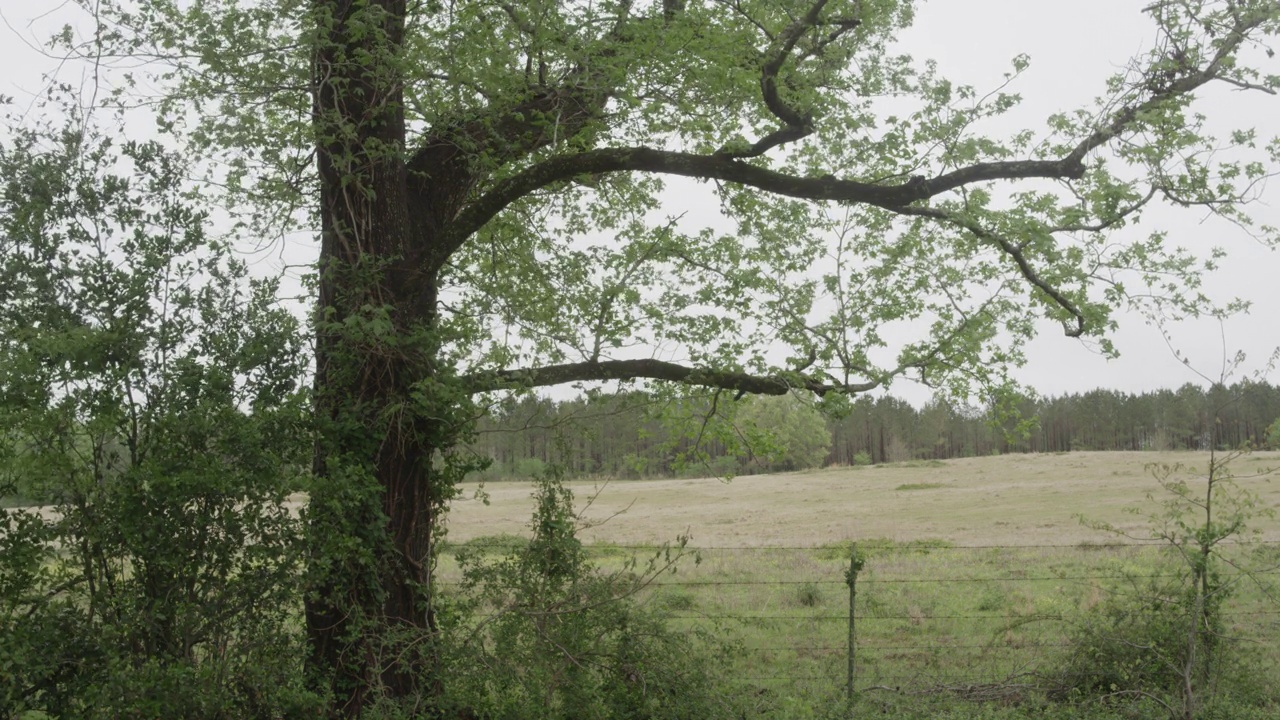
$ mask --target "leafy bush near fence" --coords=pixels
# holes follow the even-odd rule
[[[456,552],[463,572],[460,587],[450,598],[447,629],[437,643],[450,679],[439,702],[445,712],[462,712],[496,720],[534,718],[573,720],[579,718],[741,718],[728,668],[733,649],[710,629],[682,633],[667,626],[661,610],[637,603],[637,592],[688,557],[683,541],[661,548],[646,559],[632,558],[616,570],[604,571],[588,559],[587,551],[577,537],[572,495],[553,470],[537,480],[531,540],[495,555],[493,546],[462,545]]]

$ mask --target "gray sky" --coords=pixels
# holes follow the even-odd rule
[[[1025,103],[1009,117],[1010,127],[1041,127],[1048,114],[1084,106],[1102,92],[1105,79],[1122,68],[1126,60],[1153,43],[1152,25],[1140,10],[1152,0],[937,0],[919,6],[916,26],[900,38],[900,49],[919,58],[936,58],[943,74],[957,82],[975,85],[980,91],[998,86],[1014,55],[1029,54],[1032,65],[1013,90],[1022,93]],[[1242,298],[1254,302],[1253,314],[1233,318],[1223,325],[1211,320],[1179,323],[1168,328],[1176,346],[1202,371],[1211,376],[1219,374],[1224,351],[1242,350],[1250,356],[1244,371],[1257,371],[1280,342],[1280,325],[1274,313],[1280,306],[1280,255],[1258,244],[1240,230],[1191,212],[1151,214],[1139,232],[1145,233],[1158,227],[1168,230],[1172,242],[1194,248],[1225,247],[1230,253],[1218,272],[1205,281],[1214,299]],[[1031,347],[1028,364],[1017,377],[1044,394],[1057,394],[1106,387],[1135,392],[1202,381],[1175,358],[1158,331],[1136,316],[1122,316],[1114,338],[1123,357],[1110,361],[1078,341],[1063,336],[1060,326],[1045,323],[1042,336]],[[18,107],[27,107],[44,86],[41,75],[57,70],[57,64],[29,47],[72,17],[66,5],[48,0],[0,0],[4,26],[0,26],[0,94],[13,96]],[[1231,126],[1256,126],[1265,139],[1280,134],[1280,97],[1216,90],[1203,106],[1211,115],[1224,136]],[[1253,212],[1260,222],[1280,226],[1280,187],[1267,188]],[[316,250],[306,238],[294,237],[285,250],[291,263],[308,262]],[[917,402],[927,397],[929,392],[898,384],[891,392]],[[70,82],[89,81],[83,68],[62,68],[62,79]],[[1280,73],[1279,59],[1270,61],[1269,73]]]

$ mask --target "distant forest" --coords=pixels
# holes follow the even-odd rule
[[[481,421],[470,450],[493,461],[483,477],[490,480],[531,476],[554,463],[572,477],[599,476],[626,478],[769,472],[832,465],[851,465],[943,459],[1009,453],[1097,450],[1195,450],[1274,446],[1280,439],[1280,386],[1251,382],[1205,388],[1188,383],[1178,389],[1135,394],[1100,389],[1081,394],[1022,400],[1017,407],[1024,426],[991,408],[965,408],[938,399],[918,409],[894,397],[857,397],[837,414],[821,413],[812,403],[797,397],[733,399],[732,395],[656,400],[638,393],[603,394],[566,401],[531,396],[493,408]]]

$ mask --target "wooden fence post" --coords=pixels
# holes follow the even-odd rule
[[[865,560],[858,554],[856,542],[851,545],[850,565],[846,575],[846,579],[849,589],[848,633],[846,697],[847,695],[847,716],[852,717],[855,698],[856,656],[856,582],[858,574],[863,567]]]

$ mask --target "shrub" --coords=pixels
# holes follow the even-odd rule
[[[1078,695],[1091,696],[1120,692],[1143,693],[1169,697],[1178,695],[1193,650],[1188,644],[1188,629],[1196,612],[1195,592],[1189,592],[1184,580],[1181,584],[1149,584],[1114,593],[1100,605],[1094,607],[1076,628],[1070,653],[1062,670],[1056,694],[1060,696]],[[1221,627],[1210,627],[1204,635],[1213,638],[1221,633]],[[1206,615],[1214,625],[1220,625],[1216,611]],[[1212,596],[1214,603],[1220,603],[1222,594]]]
[[[449,677],[437,702],[441,713],[493,718],[705,718],[734,717],[726,665],[733,649],[716,642],[709,633],[670,630],[657,612],[637,604],[632,598],[659,574],[670,569],[684,555],[683,543],[661,548],[644,564],[633,558],[617,571],[605,572],[594,566],[576,535],[577,520],[572,507],[572,495],[554,471],[538,481],[531,540],[499,557],[464,547],[457,550],[463,575],[460,591],[446,611],[450,620],[433,650],[441,655]],[[656,603],[663,610],[693,602],[675,593]]]
[[[0,509],[0,715],[7,717],[272,717],[318,708],[302,686],[298,524],[285,502],[308,458],[310,404],[302,387],[307,363],[298,321],[278,303],[274,283],[253,281],[228,247],[204,236],[205,215],[185,203],[185,161],[152,143],[117,143],[72,122],[64,134],[20,133],[0,151],[0,273],[4,287],[0,326],[0,495],[18,494],[53,506],[47,514]]]
[[[1280,418],[1277,418],[1268,428],[1266,432],[1265,445],[1267,449],[1276,450],[1280,450]]]
[[[818,586],[813,583],[807,582],[797,586],[796,600],[799,605],[806,607],[816,607],[822,602],[822,594]]]

